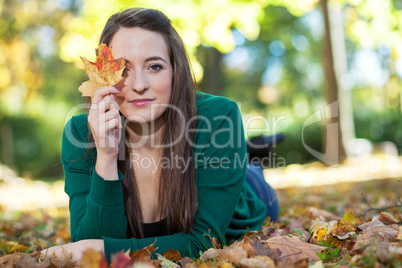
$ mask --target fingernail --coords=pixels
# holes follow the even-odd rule
[[[115,87],[116,90],[121,91],[123,90],[119,88],[117,88]]]

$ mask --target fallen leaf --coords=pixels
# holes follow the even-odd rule
[[[389,245],[389,251],[392,252],[390,253],[395,255],[398,256],[401,260],[402,258],[402,247],[399,246],[399,247],[396,245]]]
[[[209,248],[209,249],[204,252],[200,258],[206,261],[213,260],[217,258],[219,256],[223,254],[223,253],[222,249]]]
[[[328,230],[328,238],[331,234],[335,239],[340,240],[345,240],[351,237],[356,235],[355,233],[356,229],[354,225],[351,224],[351,221],[354,222],[353,213],[351,216],[349,213],[349,218],[345,220],[340,220]]]
[[[347,213],[346,213],[342,216],[341,221],[345,221],[350,223],[351,224],[355,223],[354,222],[354,216],[353,212],[349,212]]]
[[[162,262],[160,264],[162,268],[180,268],[180,266],[169,260],[161,255],[162,254],[156,253],[157,258]]]
[[[152,263],[136,262],[138,263],[134,263],[132,267],[133,268],[154,268],[159,266],[156,266]]]
[[[111,268],[123,268],[127,267],[132,266],[131,260],[129,256],[128,257],[125,253],[119,252],[118,252],[112,255],[112,261],[110,267]]]
[[[249,258],[257,256],[266,256],[270,258],[272,260],[279,260],[280,254],[281,256],[281,251],[278,249],[274,249],[267,247],[265,243],[263,245],[263,241],[260,241],[248,239],[243,239],[240,243],[244,250],[245,249],[247,253],[247,257]]]
[[[386,224],[390,225],[388,224],[394,224],[399,222],[392,216],[392,215],[387,212],[381,212],[379,216],[379,220],[383,223]]]
[[[183,258],[181,257],[180,253],[176,250],[170,249],[165,252],[161,254],[162,256],[170,261],[175,262]]]
[[[322,241],[325,236],[328,229],[326,228],[322,228],[318,230],[316,234],[317,240],[318,242]]]
[[[399,229],[397,236],[398,241],[399,240],[402,240],[402,226],[400,226]]]
[[[219,268],[235,268],[235,266],[233,266],[233,264],[229,262],[223,262],[225,263],[221,263],[219,266]],[[201,267],[203,266],[201,265],[202,266],[197,268],[203,268],[205,267]],[[187,265],[186,268],[188,268]],[[210,267],[208,266],[207,266],[208,268]],[[191,266],[190,268],[192,268]]]
[[[274,268],[275,266],[273,260],[266,256],[258,256],[251,258],[247,258],[241,259],[239,263],[242,266],[240,267],[251,268],[258,268],[263,267],[270,268],[270,267]]]
[[[15,254],[10,254],[0,257],[0,267],[8,268],[9,266],[10,268],[14,267],[14,263],[15,264],[20,260],[21,256],[26,255],[23,253],[13,253]]]
[[[31,255],[29,254],[23,254],[25,255],[21,255],[21,257],[18,262],[14,264],[14,267],[17,268],[24,268],[28,267],[33,268],[44,268],[51,267],[51,264],[49,259],[46,260],[42,262],[38,263],[38,260]]]
[[[27,251],[29,248],[29,247],[22,245],[17,242],[13,241],[7,241],[6,244],[8,253],[19,252]]]
[[[141,262],[149,262],[151,261],[150,257],[152,253],[156,250],[153,246],[155,245],[156,241],[154,243],[144,248],[139,250],[133,251],[130,254],[130,256],[132,263]]]
[[[345,245],[347,240],[343,239],[340,239],[336,236],[330,233],[326,233],[328,234],[326,240],[326,242],[334,247],[340,248]]]
[[[220,242],[214,237],[210,235],[210,229],[208,234],[204,234],[204,236],[208,236],[212,245],[215,249],[220,249],[222,248]]]
[[[360,249],[365,247],[373,243],[373,241],[379,241],[392,242],[396,241],[397,237],[398,231],[395,230],[387,226],[383,225],[384,226],[376,226],[368,228],[366,228],[360,236],[358,236],[356,243],[351,250],[352,251],[360,250]]]
[[[181,267],[185,267],[190,264],[194,263],[194,261],[189,257],[186,257],[182,258],[183,259],[177,261],[177,262],[180,266]]]
[[[295,231],[295,229],[299,230],[304,238],[309,236],[309,232],[308,232],[304,229],[302,221],[299,219],[297,220],[292,220],[287,226],[284,230],[283,234],[281,235],[286,235],[291,234],[296,235],[298,232]]]
[[[337,222],[335,221],[326,222],[322,216],[313,221],[311,224],[310,230],[311,236],[311,242],[319,242],[325,239],[326,240],[327,236],[326,238],[327,231],[337,224]]]
[[[363,255],[367,255],[369,256],[373,253],[369,251],[374,251],[375,258],[382,263],[386,264],[390,259],[391,258],[391,254],[389,250],[389,244],[385,242],[381,241],[377,241],[372,247],[372,249],[366,248],[364,253],[363,251]]]
[[[81,259],[79,263],[81,267],[96,268],[106,268],[107,266],[107,261],[105,257],[102,253],[95,250],[91,248],[88,248],[88,249],[84,251]],[[65,267],[64,265],[64,261],[59,258],[55,259],[60,263],[55,267]],[[70,258],[71,260],[71,255],[66,255],[65,258]],[[65,255],[64,252],[64,247],[63,250],[63,255]],[[71,266],[74,267],[76,266]]]
[[[358,226],[358,229],[362,230],[360,231],[365,231],[365,230],[373,227],[384,226],[385,226],[384,223],[381,222],[378,218],[374,217],[371,221]]]
[[[114,85],[124,78],[123,77],[122,74],[125,68],[125,62],[124,58],[119,58],[115,60],[112,53],[112,49],[108,48],[105,44],[101,44],[97,50],[96,48],[97,59],[96,57],[96,62],[89,62],[85,57],[80,57],[88,74],[89,80],[85,82],[79,87],[79,91],[82,92],[82,96],[88,96],[92,98],[96,90],[102,87],[110,85]]]
[[[320,217],[321,216],[327,221],[335,220],[339,219],[339,217],[332,213],[325,210],[319,209],[318,209],[315,207],[310,207],[307,212],[306,214],[309,218],[313,220]]]
[[[225,261],[229,261],[234,264],[239,264],[241,259],[246,258],[247,258],[247,251],[246,251],[241,243],[237,241],[236,241],[229,246],[225,246],[223,249],[223,254],[221,255],[220,256],[219,260]]]
[[[302,259],[309,259],[313,261],[317,261],[321,259],[315,254],[326,248],[316,245],[304,242],[296,238],[286,237],[275,237],[263,242],[270,248],[275,249],[280,249],[281,253],[280,259],[290,259],[294,263]]]

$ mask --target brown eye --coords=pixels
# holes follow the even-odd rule
[[[153,64],[148,68],[153,72],[158,72],[162,70],[164,68],[159,64]]]
[[[122,76],[127,76],[129,71],[130,70],[126,67],[123,71]]]

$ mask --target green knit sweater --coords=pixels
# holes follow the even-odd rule
[[[236,103],[224,97],[213,96],[205,93],[197,92],[198,123],[194,141],[194,163],[196,174],[196,182],[198,197],[198,208],[192,232],[138,239],[134,238],[128,238],[126,233],[127,223],[123,200],[122,185],[123,175],[119,171],[119,179],[114,181],[105,180],[95,172],[96,152],[94,144],[88,144],[88,124],[86,114],[74,115],[66,124],[63,135],[61,160],[64,168],[65,178],[65,191],[69,196],[69,204],[72,242],[84,239],[104,239],[105,253],[109,261],[112,254],[118,251],[137,250],[145,247],[155,242],[156,253],[162,253],[169,249],[177,249],[182,256],[198,257],[199,253],[211,246],[210,240],[205,234],[209,234],[225,243],[238,238],[246,232],[260,229],[265,217],[266,208],[263,202],[259,199],[245,180],[247,161],[246,147],[243,126],[240,112]],[[82,158],[87,152],[89,147],[93,148],[86,157]]]

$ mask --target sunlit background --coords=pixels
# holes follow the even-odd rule
[[[255,1],[237,0],[170,0],[139,1],[55,0],[1,0],[0,5],[0,149],[0,179],[3,183],[4,192],[18,191],[20,178],[28,179],[45,192],[37,191],[37,201],[43,196],[50,196],[57,206],[66,202],[66,196],[53,198],[53,188],[43,188],[40,181],[57,181],[52,186],[58,191],[62,188],[63,170],[60,162],[61,136],[64,125],[71,115],[71,108],[84,101],[77,87],[88,78],[78,56],[84,56],[93,61],[102,28],[110,15],[129,7],[140,6],[160,9],[168,15],[186,43],[200,90],[212,94],[225,96],[237,102],[242,112],[247,137],[285,133],[286,139],[273,149],[271,162],[266,163],[265,177],[274,186],[305,185],[401,176],[399,153],[402,148],[402,93],[402,0],[321,0],[259,0]],[[14,197],[2,193],[0,199],[9,200]],[[327,127],[335,123],[335,130]],[[337,100],[336,106],[329,106]]]

